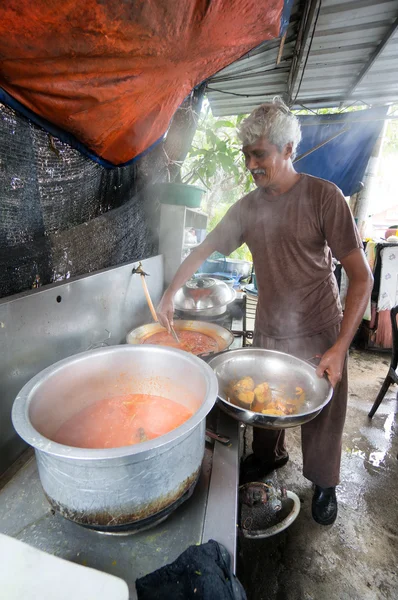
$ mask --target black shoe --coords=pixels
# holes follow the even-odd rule
[[[286,455],[272,462],[263,462],[253,454],[248,455],[241,465],[240,485],[261,480],[274,470],[282,467],[289,461],[289,456],[286,452]]]
[[[335,487],[323,488],[316,485],[312,501],[312,514],[313,518],[318,524],[325,525],[329,525],[333,524],[337,516],[338,508],[335,490]]]

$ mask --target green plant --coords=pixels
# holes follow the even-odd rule
[[[207,105],[196,132],[191,149],[183,166],[182,182],[202,184],[206,190],[204,202],[204,208],[209,216],[208,230],[210,231],[222,220],[229,207],[255,187],[252,178],[245,166],[241,146],[237,133],[240,124],[246,115],[233,116],[227,119],[214,117]],[[230,257],[252,261],[252,257],[248,248],[245,244],[232,253]]]
[[[237,129],[245,114],[228,120],[214,118],[208,107],[204,117],[199,123],[191,149],[184,164],[184,173],[182,179],[185,183],[201,182],[208,191],[213,187],[216,182],[220,185],[220,177],[223,185],[243,185],[246,189],[250,188],[251,181],[246,172],[240,142],[237,136]]]
[[[192,146],[182,167],[182,182],[189,184],[196,184],[203,187],[206,191],[203,203],[203,208],[209,216],[209,231],[213,228],[224,215],[230,205],[249,192],[254,185],[250,173],[246,170],[240,142],[237,135],[238,128],[245,115],[236,116],[226,119],[213,117],[209,105],[205,103],[204,110],[196,131]]]

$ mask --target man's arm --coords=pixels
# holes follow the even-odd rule
[[[180,266],[167,290],[165,292],[157,309],[157,313],[160,324],[167,328],[170,332],[170,326],[173,322],[174,305],[173,300],[175,294],[182,285],[195,273],[197,269],[213,252],[217,251],[226,255],[230,254],[243,243],[242,226],[240,215],[241,201],[238,201],[229,209],[227,213],[216,227],[198,247],[193,250]]]
[[[157,314],[159,322],[170,331],[170,324],[173,324],[174,303],[173,300],[175,294],[197,270],[198,268],[216,249],[210,238],[203,241],[198,247],[194,249],[182,263],[178,269],[171,283],[164,294],[157,309]]]
[[[340,333],[335,344],[323,355],[317,371],[318,376],[322,377],[326,371],[334,388],[341,379],[345,358],[351,342],[363,317],[371,293],[373,282],[373,277],[362,249],[355,249],[344,258],[341,263],[346,272],[349,282],[345,306],[344,316],[342,321]]]

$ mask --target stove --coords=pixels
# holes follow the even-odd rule
[[[81,524],[81,526],[104,535],[123,536],[129,536],[141,532],[146,531],[159,525],[164,521],[180,506],[191,497],[198,482],[197,479],[180,498],[159,512],[149,517],[142,519],[136,523],[131,523],[126,525],[110,526],[103,527],[99,526],[93,526],[85,524]]]
[[[109,535],[75,524],[56,513],[47,502],[40,482],[34,454],[16,435],[10,420],[10,410],[16,394],[32,376],[55,361],[93,347],[124,343],[127,332],[151,319],[139,278],[131,274],[136,262],[65,282],[43,287],[30,293],[0,300],[0,321],[3,333],[11,332],[5,340],[5,358],[0,367],[0,418],[4,424],[6,437],[0,440],[0,473],[13,464],[0,479],[0,532],[18,539],[46,552],[120,577],[128,583],[131,599],[136,599],[135,580],[173,561],[189,546],[215,539],[227,548],[235,565],[237,526],[237,497],[239,466],[239,424],[215,407],[209,418],[210,429],[231,439],[228,446],[214,441],[206,442],[205,453],[198,482],[190,497],[170,514],[157,515],[163,522],[145,523],[151,529]],[[234,348],[244,345],[246,335],[244,298],[241,294],[222,318],[222,324],[235,333]],[[142,261],[144,270],[151,274],[148,284],[154,303],[159,302],[163,289],[163,260],[161,256]]]

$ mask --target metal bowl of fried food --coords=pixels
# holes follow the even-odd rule
[[[326,377],[321,378],[317,376],[315,367],[308,362],[282,352],[257,348],[243,348],[223,352],[213,357],[208,362],[215,372],[219,383],[218,403],[221,409],[235,419],[252,426],[275,430],[299,426],[315,418],[331,399],[333,394],[333,388]]]

